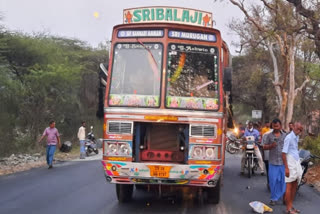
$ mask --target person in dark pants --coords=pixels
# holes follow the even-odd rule
[[[50,169],[54,166],[52,164],[57,144],[60,149],[61,146],[60,139],[58,130],[55,127],[55,121],[53,121],[53,120],[49,122],[49,127],[46,128],[43,133],[39,141],[39,144],[43,139],[44,137],[48,137],[47,138],[46,157],[47,163],[49,167],[47,168]]]
[[[263,150],[262,148],[263,152],[262,151],[263,158],[263,162],[264,160],[267,176],[267,187],[270,192],[269,179],[269,172],[268,174],[269,170],[269,150]],[[262,136],[261,146],[265,145],[266,143],[267,135],[273,131],[272,126],[272,122],[271,125],[268,121],[269,127],[269,129],[264,132]]]

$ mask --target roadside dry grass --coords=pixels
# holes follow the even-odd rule
[[[39,160],[35,162],[23,163],[15,166],[1,165],[0,166],[0,176],[28,170],[35,168],[46,166],[47,164],[46,162],[45,151],[42,151],[41,154],[42,155]],[[69,161],[75,159],[79,157],[79,145],[75,145],[77,146],[73,146],[71,151],[68,153],[63,153],[57,150],[54,157],[55,162],[64,161]]]
[[[307,183],[313,185],[319,192],[320,190],[320,164],[317,165],[312,167],[308,170],[308,171],[306,175],[307,179]]]

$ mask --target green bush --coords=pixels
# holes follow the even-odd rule
[[[310,154],[316,155],[320,157],[320,136],[316,137],[318,138],[312,137],[310,137],[308,136],[303,139],[303,144],[302,148],[310,151],[312,153]]]

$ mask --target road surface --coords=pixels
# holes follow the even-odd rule
[[[39,168],[28,171],[0,177],[0,214],[28,213],[37,214],[54,214],[59,213],[64,214],[125,214],[132,213],[139,214],[178,213],[185,214],[189,213],[204,214],[212,213],[223,214],[234,214],[253,213],[248,203],[257,200],[268,203],[269,199],[269,193],[266,187],[266,176],[256,175],[250,179],[239,175],[240,159],[239,155],[232,155],[227,154],[224,178],[221,197],[221,202],[217,205],[205,204],[201,204],[196,200],[191,199],[178,202],[168,198],[159,199],[156,195],[144,192],[140,190],[134,192],[134,198],[132,202],[125,204],[119,204],[116,198],[115,185],[106,183],[103,173],[101,163],[99,162],[100,156],[93,156],[84,160],[78,160],[56,164],[53,169]],[[295,207],[308,214],[319,213],[320,207],[320,193],[310,187],[305,185],[300,190],[294,203]],[[275,213],[283,213],[285,207],[280,204],[273,207]]]

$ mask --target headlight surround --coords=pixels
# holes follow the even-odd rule
[[[114,142],[106,141],[104,145],[105,153],[106,156],[126,156],[131,157],[132,155],[132,151],[131,146],[129,142]]]
[[[218,154],[219,146],[205,145],[191,145],[189,149],[189,159],[204,160],[217,160],[219,159]]]

